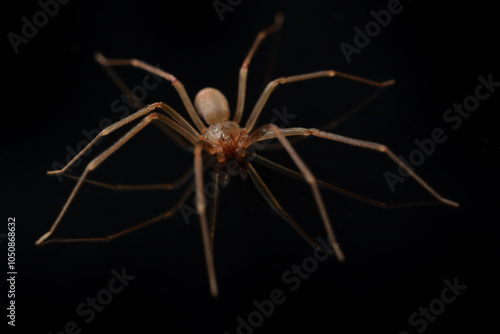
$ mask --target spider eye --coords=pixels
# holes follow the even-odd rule
[[[221,140],[226,141],[224,142],[229,142],[234,139],[234,136],[233,135],[227,136],[226,137],[223,133],[223,135],[221,135]]]

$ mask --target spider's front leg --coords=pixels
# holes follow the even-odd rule
[[[210,290],[213,297],[218,297],[218,289],[215,271],[213,253],[211,247],[211,241],[206,212],[206,201],[204,193],[203,168],[202,153],[203,145],[201,141],[195,146],[194,153],[195,183],[196,189],[196,207],[199,218],[204,251],[209,281]]]

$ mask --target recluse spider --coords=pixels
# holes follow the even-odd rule
[[[102,131],[62,169],[46,172],[50,175],[65,174],[66,170],[102,137],[141,117],[141,121],[125,134],[115,143],[101,153],[90,162],[79,177],[65,175],[78,180],[51,228],[36,241],[36,246],[52,242],[107,241],[171,216],[175,213],[188,196],[193,187],[195,187],[196,209],[199,219],[211,295],[217,297],[218,291],[213,256],[213,242],[215,226],[215,215],[211,216],[211,228],[209,228],[206,210],[206,201],[203,191],[203,173],[207,165],[211,165],[218,175],[225,170],[229,163],[236,163],[252,180],[255,186],[274,210],[314,247],[320,247],[313,239],[307,235],[281,206],[255,170],[251,163],[256,162],[308,183],[332,248],[338,260],[343,261],[344,255],[336,239],[329,216],[320,192],[319,186],[334,190],[376,206],[383,207],[403,206],[399,204],[387,204],[357,195],[316,179],[312,173],[294,149],[287,137],[296,136],[313,136],[379,152],[384,154],[403,169],[417,182],[442,204],[458,207],[457,203],[441,196],[388,148],[382,144],[347,137],[313,128],[280,128],[273,124],[268,124],[254,129],[257,120],[266,102],[276,87],[283,84],[326,77],[339,77],[381,88],[394,84],[393,80],[378,82],[332,70],[327,70],[275,79],[268,83],[260,96],[243,127],[240,126],[245,98],[248,67],[257,49],[266,36],[280,30],[283,23],[283,15],[277,14],[274,24],[263,30],[258,34],[240,69],[237,101],[234,117],[230,121],[230,111],[227,99],[219,90],[212,88],[204,88],[196,95],[193,105],[182,83],[171,74],[136,59],[107,59],[101,53],[96,53],[96,59],[108,72],[123,90],[127,89],[110,67],[129,65],[148,71],[171,82],[178,93],[194,125],[190,124],[186,119],[163,102],[154,103],[143,107],[133,114],[109,126]],[[106,187],[117,189],[177,189],[194,175],[195,180],[181,196],[180,200],[168,211],[140,224],[105,237],[83,238],[49,238],[57,228],[84,181]],[[89,173],[95,169],[128,141],[154,120],[164,124],[175,139],[181,138],[194,146],[194,167],[189,169],[178,181],[170,184],[137,186],[111,185],[86,179]],[[254,143],[275,138],[290,156],[298,169],[298,172],[264,158],[249,149]]]

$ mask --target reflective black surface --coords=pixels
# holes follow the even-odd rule
[[[499,261],[497,220],[499,140],[496,121],[499,88],[483,81],[499,81],[493,7],[475,3],[438,7],[431,3],[405,1],[394,7],[388,26],[370,32],[374,35],[347,60],[340,46],[342,42],[355,46],[356,27],[377,26],[372,9],[382,21],[389,2],[345,1],[292,1],[238,2],[220,18],[211,1],[164,4],[159,1],[71,2],[62,6],[16,54],[7,36],[4,40],[5,49],[2,138],[2,234],[9,217],[16,217],[16,324],[15,331],[86,333],[127,332],[239,333],[312,332],[358,333],[372,331],[388,333],[450,333],[462,328],[482,332],[495,324],[497,292],[494,268]],[[382,210],[327,191],[321,191],[347,259],[345,263],[314,257],[314,251],[272,210],[249,181],[233,177],[222,192],[215,244],[215,260],[221,296],[215,300],[210,297],[197,218],[179,215],[108,243],[51,244],[37,248],[33,242],[51,227],[75,182],[47,176],[44,172],[66,162],[70,152],[77,151],[104,126],[134,111],[122,100],[122,94],[92,57],[96,50],[111,58],[138,58],[170,72],[183,82],[191,98],[203,87],[213,86],[225,93],[234,111],[239,68],[258,31],[272,23],[278,10],[286,15],[272,78],[329,69],[333,69],[379,81],[393,79],[397,82],[334,131],[343,135],[383,143],[408,161],[424,158],[415,171],[442,195],[460,203],[460,208],[433,206]],[[433,199],[407,177],[390,188],[383,173],[398,173],[397,167],[382,155],[317,139],[308,139],[295,146],[317,178],[385,202],[425,201]],[[102,236],[151,218],[173,206],[180,192],[119,193],[87,185],[79,193],[58,230],[58,236]],[[340,116],[376,91],[364,85],[336,78],[284,85],[269,99],[259,123],[275,121],[277,125],[319,127]],[[90,176],[94,179],[114,183],[148,183],[172,181],[190,166],[193,159],[152,126],[132,140]],[[311,236],[326,238],[308,186],[259,166],[255,167],[281,203]],[[140,69],[116,68],[125,81],[138,92],[145,92],[145,103],[164,101],[186,116],[182,103],[168,82],[157,82]],[[249,69],[246,117],[261,91],[274,38],[268,38],[256,55]],[[11,32],[21,35],[24,15],[29,22],[41,7],[33,1],[10,11],[5,37]],[[127,130],[105,139],[72,172],[78,176],[86,164]],[[283,151],[262,154],[290,167],[295,167]],[[472,111],[452,114],[447,110],[465,102]],[[2,238],[1,249],[6,254],[6,240]]]

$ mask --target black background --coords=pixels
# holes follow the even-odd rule
[[[4,11],[4,100],[1,135],[1,221],[16,217],[16,330],[59,334],[69,321],[75,321],[83,333],[128,332],[238,333],[238,317],[245,319],[256,309],[252,301],[268,299],[272,290],[281,289],[287,299],[253,331],[257,333],[293,331],[351,333],[374,331],[394,334],[424,328],[409,324],[408,317],[441,296],[445,280],[456,280],[468,288],[425,328],[425,333],[450,333],[463,328],[480,333],[495,327],[498,310],[497,280],[493,269],[499,261],[497,216],[499,140],[495,115],[499,92],[493,94],[455,131],[441,118],[446,110],[475,92],[479,75],[498,80],[495,9],[480,2],[440,4],[428,1],[402,1],[403,10],[348,64],[338,44],[353,43],[355,25],[362,29],[372,18],[369,11],[386,9],[387,1],[243,1],[220,20],[211,2],[120,1],[73,1],[63,6],[16,55],[7,38],[9,32],[20,34],[23,15],[30,19],[41,7],[33,0]],[[75,183],[45,175],[55,161],[65,163],[68,147],[75,149],[86,138],[81,130],[96,130],[103,119],[120,120],[110,105],[122,94],[92,57],[96,50],[111,58],[139,58],[174,74],[181,80],[192,98],[201,87],[212,86],[224,92],[234,110],[238,70],[258,31],[272,23],[279,10],[286,15],[272,77],[334,69],[375,80],[397,79],[395,84],[334,132],[354,137],[383,143],[406,158],[417,148],[413,140],[429,138],[434,128],[442,128],[448,138],[415,170],[441,194],[462,204],[459,209],[441,206],[381,210],[323,190],[325,201],[347,259],[342,265],[331,259],[320,263],[295,292],[281,275],[313,254],[308,245],[273,212],[250,183],[233,177],[222,195],[215,250],[215,259],[221,295],[215,300],[210,297],[196,216],[187,224],[181,215],[105,244],[52,244],[37,248],[33,242],[50,227]],[[392,193],[383,177],[385,171],[398,172],[393,163],[377,154],[321,140],[307,139],[296,148],[318,178],[388,203],[431,199],[410,179],[397,185]],[[101,236],[135,224],[168,209],[180,192],[117,193],[87,185],[81,190],[57,232],[58,236]],[[137,136],[92,174],[92,178],[113,183],[147,183],[172,181],[192,163],[192,155],[179,149],[153,127]],[[374,91],[369,87],[335,78],[294,84],[279,88],[266,105],[260,122],[271,121],[274,107],[296,116],[287,126],[319,127],[341,115]],[[308,186],[262,168],[257,169],[283,205],[312,236],[325,236]],[[107,286],[114,269],[136,276],[88,325],[76,312],[77,306]],[[262,88],[273,38],[268,38],[259,51],[249,69],[247,111],[256,100]],[[164,101],[183,114],[183,107],[173,88],[166,82],[148,93],[145,103]],[[118,68],[118,72],[131,87],[140,85],[146,73],[138,69]],[[265,152],[266,157],[294,166],[283,152]],[[124,131],[101,142],[91,156],[111,144]],[[72,172],[78,176],[90,156]],[[7,288],[1,292],[4,313]],[[2,253],[7,254],[6,240],[2,239]]]

